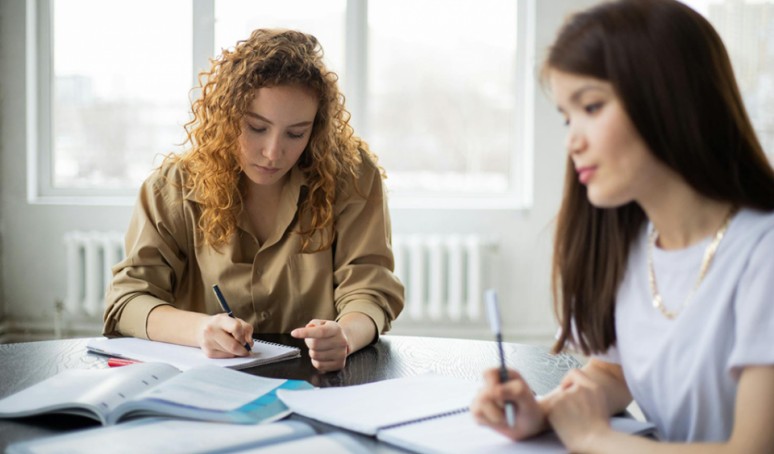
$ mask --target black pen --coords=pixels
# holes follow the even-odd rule
[[[218,301],[223,310],[227,313],[230,318],[236,318],[227,303],[217,284],[214,284],[212,287]],[[244,348],[249,352],[252,350],[248,342],[244,343]]]
[[[504,383],[508,381],[508,376],[503,349],[500,316],[499,305],[496,290],[490,289],[485,292],[485,298],[490,326],[492,332],[495,336],[498,345],[500,364],[500,382]],[[515,424],[515,409],[512,402],[506,402],[505,407],[506,419],[508,426],[513,427]]]

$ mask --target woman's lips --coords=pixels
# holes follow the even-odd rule
[[[596,167],[581,167],[577,169],[577,171],[579,180],[581,184],[587,184],[593,176],[596,170]]]
[[[261,165],[255,165],[255,168],[260,172],[266,174],[272,174],[276,173],[281,169],[277,168],[260,166]]]

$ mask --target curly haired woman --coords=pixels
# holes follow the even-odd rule
[[[348,355],[377,340],[403,308],[403,287],[394,275],[389,215],[382,183],[382,172],[365,143],[353,135],[335,74],[325,68],[321,46],[313,36],[295,31],[260,29],[212,62],[211,70],[200,77],[201,95],[192,105],[193,118],[186,126],[190,149],[182,155],[169,155],[159,169],[143,183],[126,236],[126,259],[114,267],[105,313],[104,334],[108,336],[130,336],[200,347],[210,358],[247,355],[253,332],[286,333],[305,339],[314,367],[323,372],[343,369]],[[211,287],[218,284],[235,317],[225,315]]]

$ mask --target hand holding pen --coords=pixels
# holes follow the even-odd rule
[[[221,307],[226,314],[230,317],[236,319],[236,318],[231,310],[217,284],[214,284],[212,287],[216,297]],[[244,348],[249,352],[251,351],[251,347],[249,343],[245,341]]]
[[[537,399],[525,380],[518,372],[506,368],[504,351],[502,345],[502,336],[500,320],[500,314],[496,293],[492,290],[488,290],[485,295],[486,302],[491,328],[497,342],[499,357],[499,367],[490,369],[484,372],[484,385],[472,403],[470,409],[473,416],[479,424],[488,426],[508,437],[517,440],[526,439],[548,429],[547,410]]]
[[[492,332],[495,336],[499,353],[500,367],[499,371],[500,377],[500,382],[504,383],[508,381],[508,372],[506,368],[504,353],[503,349],[499,305],[496,292],[490,289],[486,291],[485,298],[490,326]],[[515,409],[512,402],[505,402],[505,408],[506,420],[509,427],[514,427],[515,423]]]

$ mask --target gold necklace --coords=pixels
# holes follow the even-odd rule
[[[657,287],[653,261],[653,252],[658,236],[658,231],[654,228],[649,237],[647,253],[648,268],[650,289],[653,299],[652,303],[654,308],[658,309],[660,313],[668,319],[674,319],[691,300],[695,292],[703,280],[713,260],[720,243],[726,232],[733,216],[736,211],[736,207],[732,207],[721,226],[716,232],[712,241],[705,251],[697,279],[687,298],[677,310],[671,311],[664,306],[662,297]]]

